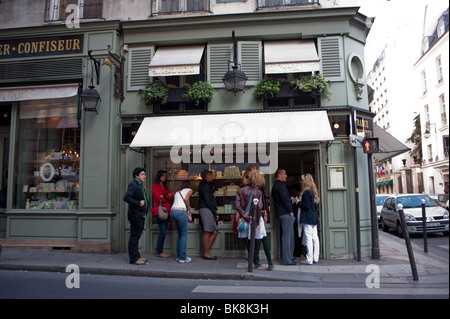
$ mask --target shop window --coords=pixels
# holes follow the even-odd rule
[[[80,130],[77,123],[77,96],[72,98],[23,101],[19,103],[17,121],[15,153],[13,208],[20,209],[43,210],[74,210],[78,208],[79,202],[80,138]]]
[[[241,159],[236,159],[236,154],[239,150],[231,148],[231,151],[226,149],[219,149],[221,156],[210,155],[216,159],[211,163],[206,163],[204,157],[199,162],[195,159],[193,153],[202,150],[203,156],[205,152],[204,148],[191,147],[192,151],[186,150],[182,148],[179,155],[183,156],[182,152],[189,152],[189,162],[173,163],[170,149],[160,149],[154,151],[151,176],[147,179],[153,181],[158,171],[164,169],[167,173],[167,185],[173,195],[180,186],[182,180],[189,180],[193,194],[190,198],[191,207],[195,208],[194,220],[194,224],[200,224],[199,213],[199,206],[198,187],[201,180],[200,174],[202,170],[208,169],[213,171],[214,175],[213,186],[214,186],[219,218],[219,225],[231,225],[236,211],[235,200],[235,196],[238,189],[242,182],[242,174],[249,164],[249,159],[253,155],[249,155],[247,146],[243,149],[244,153]],[[268,176],[266,175],[266,191],[267,201],[269,198]],[[218,151],[217,149],[213,148],[211,154]],[[232,162],[230,159],[228,152],[231,152]],[[252,163],[258,166],[262,166],[258,163]],[[232,249],[241,249],[242,247],[236,247]],[[230,245],[237,244],[230,241]]]

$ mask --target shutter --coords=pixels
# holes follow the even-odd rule
[[[83,18],[100,18],[102,15],[103,0],[84,0],[83,7]]]
[[[149,72],[149,65],[155,51],[154,47],[143,47],[139,48],[130,48],[129,53],[128,78],[127,91],[133,91],[145,88],[150,81]]]
[[[262,76],[262,45],[261,41],[238,41],[238,61],[241,65],[241,70],[245,73],[248,78],[246,85],[255,85],[261,80]]]
[[[207,79],[211,85],[215,88],[226,88],[222,80],[223,77],[228,70],[228,61],[232,60],[232,44],[229,43],[225,44],[209,44],[207,47]]]
[[[67,16],[71,14],[71,12],[66,12],[66,9],[68,5],[74,5],[78,6],[78,0],[60,0],[60,7],[59,5],[60,13],[60,20],[64,20],[68,17]],[[79,7],[78,8],[79,10]]]
[[[335,36],[337,37],[326,37],[318,38],[318,42],[320,63],[320,67],[321,73],[326,80],[331,81],[344,81],[344,65],[343,52],[342,37]]]

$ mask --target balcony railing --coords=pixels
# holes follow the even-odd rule
[[[257,4],[258,8],[272,7],[279,6],[285,6],[306,5],[319,5],[319,0],[258,0]]]
[[[210,0],[153,0],[152,3],[151,10],[152,10],[151,14],[178,13],[188,12],[205,11],[210,11]]]

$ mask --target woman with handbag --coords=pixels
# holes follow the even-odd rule
[[[244,174],[243,181],[243,185],[237,192],[235,202],[237,211],[241,219],[242,217],[248,225],[244,230],[240,231],[238,237],[245,239],[247,250],[249,250],[249,240],[251,236],[251,225],[253,213],[253,199],[257,198],[258,200],[256,221],[255,230],[255,248],[253,261],[256,267],[260,267],[259,260],[259,251],[261,243],[261,239],[266,236],[266,232],[262,212],[264,204],[263,192],[261,190],[265,184],[265,177],[260,173],[258,168],[253,168],[255,169],[247,170]]]
[[[186,256],[187,244],[188,220],[188,215],[190,212],[190,203],[189,199],[192,193],[192,189],[190,189],[190,185],[188,181],[182,181],[181,186],[175,194],[170,216],[176,229],[178,234],[176,244],[176,250],[177,254],[176,261],[180,263],[189,263],[191,260],[191,258]]]
[[[159,170],[156,174],[154,183],[152,187],[153,205],[152,212],[158,225],[160,231],[157,242],[156,253],[156,257],[166,258],[170,257],[170,255],[163,253],[163,249],[165,237],[168,227],[169,219],[164,220],[159,217],[158,212],[159,206],[161,205],[166,208],[170,215],[170,205],[169,201],[172,201],[174,198],[167,186],[166,179],[167,175],[165,170]]]

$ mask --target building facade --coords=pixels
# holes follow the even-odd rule
[[[448,33],[449,27],[448,8],[443,4],[439,6],[427,6],[424,24],[422,48],[420,57],[414,65],[417,80],[420,84],[421,89],[417,97],[420,113],[422,136],[423,171],[425,192],[429,194],[448,194],[449,190],[449,117],[448,104],[449,92],[448,75],[449,57],[448,53],[449,45]]]
[[[149,195],[156,171],[166,169],[171,191],[175,192],[181,180],[188,179],[195,192],[200,171],[206,168],[214,171],[220,233],[212,249],[213,253],[221,256],[240,255],[246,250],[234,234],[231,221],[234,211],[234,194],[247,165],[254,163],[266,169],[266,191],[268,195],[274,182],[273,167],[284,167],[289,177],[287,184],[294,195],[298,191],[301,174],[312,173],[320,190],[321,258],[352,258],[370,253],[370,201],[366,155],[349,144],[349,133],[373,137],[372,114],[369,110],[363,58],[365,41],[372,20],[358,13],[358,7],[332,5],[336,2],[284,1],[107,1],[53,1],[29,2],[36,12],[43,12],[44,21],[30,13],[26,24],[14,19],[14,4],[2,3],[10,12],[0,33],[0,106],[7,116],[2,127],[3,173],[5,205],[0,214],[0,240],[5,247],[12,246],[104,252],[126,251],[129,227],[126,215],[127,207],[122,199],[134,167],[143,165],[147,170]],[[313,92],[307,94],[298,92],[289,87],[290,81],[320,73],[330,85],[328,98]],[[234,57],[247,78],[245,92],[227,93],[222,78],[234,63]],[[192,103],[183,96],[186,89],[201,81],[209,82],[215,92],[207,103]],[[145,104],[141,91],[158,79],[168,90],[167,103]],[[159,229],[151,215],[141,238],[141,251],[154,254]],[[94,85],[101,98],[98,113],[85,111],[79,102],[83,90]],[[281,82],[281,90],[274,97],[258,99],[253,96],[257,86],[265,77]],[[189,225],[188,254],[202,253],[200,220],[195,216],[194,223]],[[275,212],[271,210],[267,229],[274,257],[279,258],[280,234]],[[166,234],[165,252],[175,251],[176,231],[171,229]],[[80,11],[81,19],[72,19],[70,12]],[[191,204],[198,209],[198,197],[193,196]],[[65,11],[67,5],[74,5],[75,11]]]

